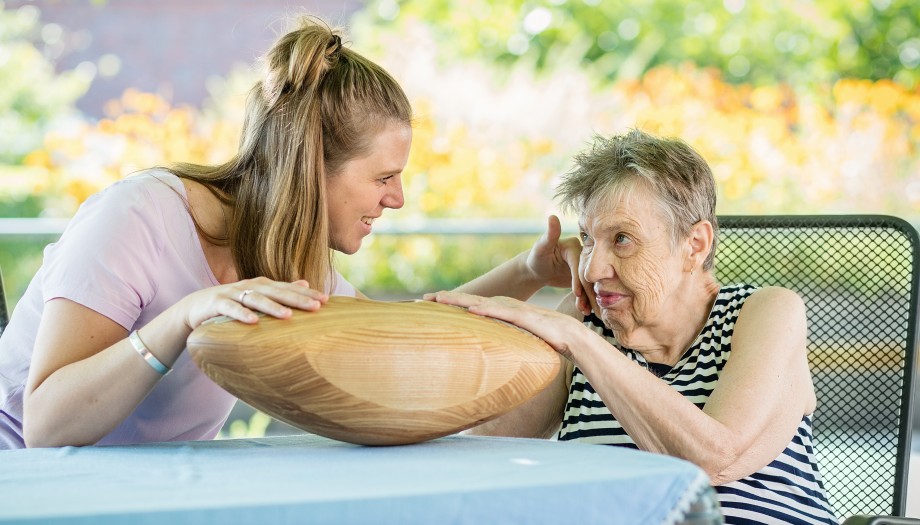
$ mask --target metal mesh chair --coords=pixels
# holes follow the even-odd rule
[[[808,353],[819,404],[814,415],[815,449],[830,500],[839,516],[860,514],[904,516],[911,432],[912,383],[917,343],[917,309],[920,260],[918,233],[910,224],[898,218],[883,216],[724,216],[719,218],[720,232],[716,263],[717,278],[723,283],[745,282],[761,286],[776,285],[793,289],[804,299],[808,312]]]

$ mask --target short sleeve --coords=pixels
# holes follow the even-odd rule
[[[332,290],[328,293],[332,296],[345,296],[354,297],[357,295],[355,287],[349,282],[337,271],[335,270],[332,285]]]
[[[43,261],[42,300],[46,302],[55,298],[65,298],[85,306],[109,318],[129,330],[134,324],[145,306],[155,294],[157,285],[154,271],[163,237],[158,233],[164,226],[156,203],[145,185],[161,183],[152,177],[133,177],[119,182],[91,197],[82,205],[69,224],[59,241],[46,248]]]

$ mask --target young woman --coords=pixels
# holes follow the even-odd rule
[[[212,316],[224,315],[248,323],[257,323],[257,312],[286,319],[293,309],[316,310],[332,295],[359,294],[332,266],[330,249],[352,255],[385,209],[403,206],[401,176],[411,144],[411,107],[401,88],[382,68],[344,46],[338,33],[307,18],[294,30],[282,36],[265,57],[264,77],[250,91],[238,155],[220,166],[181,165],[147,170],[117,183],[89,199],[79,210],[58,242],[47,247],[44,260],[0,339],[0,448],[127,443],[214,438],[236,400],[205,377],[183,351],[190,331]],[[572,282],[566,257],[576,266],[578,248],[559,240],[559,222],[552,218],[549,231],[534,248],[462,288],[478,294],[528,296],[545,284],[566,285]]]

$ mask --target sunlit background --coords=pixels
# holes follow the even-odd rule
[[[563,0],[490,2],[482,0],[263,1],[232,0],[98,1],[0,1],[0,219],[33,218],[0,227],[0,263],[11,309],[40,263],[42,251],[86,197],[135,170],[175,161],[221,163],[235,152],[245,93],[257,77],[251,64],[286,27],[285,17],[311,13],[348,30],[348,45],[384,65],[404,85],[416,112],[413,150],[405,175],[406,207],[389,212],[357,256],[337,259],[344,274],[371,297],[395,297],[457,286],[530,245],[555,207],[552,197],[555,182],[593,135],[619,133],[634,127],[685,139],[708,159],[718,180],[720,214],[818,214],[885,213],[920,222],[920,7],[915,0],[788,0],[765,2],[738,0]],[[563,218],[570,230],[574,217]]]

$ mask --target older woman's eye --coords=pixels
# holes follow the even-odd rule
[[[592,243],[591,239],[589,235],[582,231],[581,233],[580,231],[579,237],[583,246],[587,246],[591,244]]]
[[[615,240],[615,244],[618,246],[624,246],[630,244],[632,241],[630,237],[621,233],[616,235]]]

